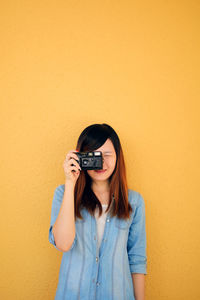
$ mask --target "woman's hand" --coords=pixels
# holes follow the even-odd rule
[[[73,183],[73,185],[75,185],[78,178],[80,174],[80,170],[81,170],[79,163],[75,160],[78,160],[79,162],[79,157],[74,153],[72,152],[76,152],[76,150],[72,150],[67,153],[65,160],[63,164],[64,171],[67,183],[68,181]]]

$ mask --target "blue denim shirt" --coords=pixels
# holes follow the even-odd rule
[[[133,210],[130,219],[126,220],[121,220],[116,217],[112,217],[107,213],[102,241],[99,250],[97,244],[97,235],[96,220],[84,207],[81,211],[84,221],[78,218],[75,223],[76,229],[76,234],[72,245],[68,252],[63,252],[60,268],[58,284],[55,297],[56,300],[135,300],[134,293],[134,288],[131,273],[140,273],[147,274],[146,240],[145,217],[145,204],[142,195],[134,190],[128,189],[128,198]],[[53,244],[56,249],[60,251],[56,246],[52,230],[60,209],[65,188],[64,184],[58,186],[55,190],[52,205],[49,233],[49,242]]]

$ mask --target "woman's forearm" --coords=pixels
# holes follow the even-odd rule
[[[75,229],[74,208],[74,185],[71,183],[66,181],[65,184],[65,189],[61,206],[58,216],[52,230],[57,248],[64,252],[69,250],[72,244],[75,237]]]
[[[133,284],[134,288],[134,292],[135,300],[144,300],[145,298],[145,274],[137,273],[133,273],[131,274],[132,276]]]

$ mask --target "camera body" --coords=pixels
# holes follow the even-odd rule
[[[82,170],[99,170],[103,169],[103,161],[102,152],[100,151],[94,151],[90,152],[74,152],[79,158],[80,161],[77,161],[79,164]]]

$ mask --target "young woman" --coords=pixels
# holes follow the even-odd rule
[[[56,249],[63,252],[55,300],[144,300],[144,278],[147,273],[145,214],[145,203],[140,193],[127,188],[125,165],[122,148],[117,134],[112,127],[107,124],[93,124],[84,129],[77,142],[76,150],[72,150],[67,153],[63,166],[65,175],[65,184],[58,186],[55,190],[52,206],[49,234],[49,240]],[[89,170],[84,171],[80,169],[78,156],[74,152],[80,152],[93,151],[103,151],[103,169],[99,171]]]

